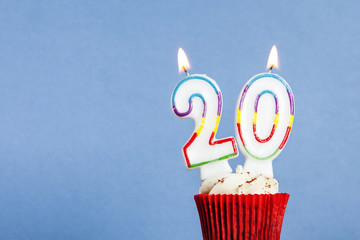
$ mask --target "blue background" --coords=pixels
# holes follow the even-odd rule
[[[193,195],[197,193],[200,182],[198,170],[189,172],[185,170],[180,148],[191,135],[194,125],[191,120],[180,120],[173,115],[169,104],[172,90],[184,75],[177,72],[177,49],[183,46],[192,64],[191,73],[205,73],[216,80],[222,90],[224,103],[218,138],[234,136],[233,117],[236,99],[242,86],[250,77],[265,70],[268,55],[273,43],[279,48],[280,69],[275,71],[287,80],[294,92],[296,108],[293,130],[285,149],[274,162],[275,177],[280,181],[280,190],[291,194],[283,225],[282,239],[360,239],[359,216],[359,152],[360,28],[360,2],[355,0],[342,1],[336,0],[210,1],[63,1],[0,1],[0,239],[108,239],[201,239],[201,230]],[[244,162],[242,156],[230,161],[233,167]]]

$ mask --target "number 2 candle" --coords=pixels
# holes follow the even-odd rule
[[[180,48],[178,52],[179,73],[184,70],[187,75],[184,79],[180,81],[174,90],[171,99],[171,104],[174,114],[180,118],[192,118],[195,122],[195,129],[189,140],[182,149],[183,156],[185,161],[185,166],[189,169],[200,168],[201,179],[203,180],[211,176],[229,172],[233,172],[227,161],[229,159],[237,156],[238,152],[234,138],[230,137],[218,140],[215,138],[221,116],[222,108],[222,95],[219,87],[215,81],[206,75],[198,74],[188,75],[187,70],[189,64],[184,51]]]
[[[256,75],[247,82],[242,89],[237,100],[235,116],[235,123],[236,135],[241,151],[245,157],[244,169],[255,174],[262,174],[266,176],[273,177],[272,161],[278,156],[284,147],[291,131],[294,117],[294,98],[290,87],[286,81],[278,75],[271,72],[272,68],[278,66],[278,56],[276,46],[273,46],[269,56],[268,64],[269,72]]]

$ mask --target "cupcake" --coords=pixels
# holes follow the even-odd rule
[[[199,194],[194,196],[198,211],[202,229],[203,239],[215,240],[220,239],[227,239],[231,240],[236,239],[240,240],[245,239],[267,239],[271,240],[280,239],[281,229],[289,194],[285,193],[278,193],[278,181],[271,177],[266,177],[262,175],[256,175],[244,171],[241,166],[237,166],[236,173],[230,173],[211,177],[204,180],[199,189]]]

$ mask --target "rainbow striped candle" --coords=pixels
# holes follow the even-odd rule
[[[218,141],[215,137],[221,117],[222,107],[222,95],[220,89],[215,81],[206,75],[194,74],[188,76],[178,83],[173,92],[171,99],[171,106],[175,115],[180,118],[192,118],[195,122],[195,129],[190,138],[182,149],[185,165],[189,169],[200,168],[201,178],[203,180],[210,176],[223,173],[233,172],[227,161],[229,159],[237,156],[238,152],[235,140],[232,136]]]
[[[236,135],[241,151],[245,157],[244,169],[247,171],[271,177],[273,176],[272,162],[280,153],[284,147],[287,141],[292,128],[295,110],[293,94],[290,87],[286,81],[278,75],[269,72],[259,74],[251,78],[243,87],[239,95],[236,107],[235,122]]]

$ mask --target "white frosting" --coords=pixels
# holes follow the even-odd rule
[[[200,187],[199,192],[201,194],[273,194],[278,193],[278,181],[271,177],[266,177],[262,175],[254,175],[249,172],[245,172],[240,165],[236,169],[236,173],[224,174],[211,177],[204,180]]]

